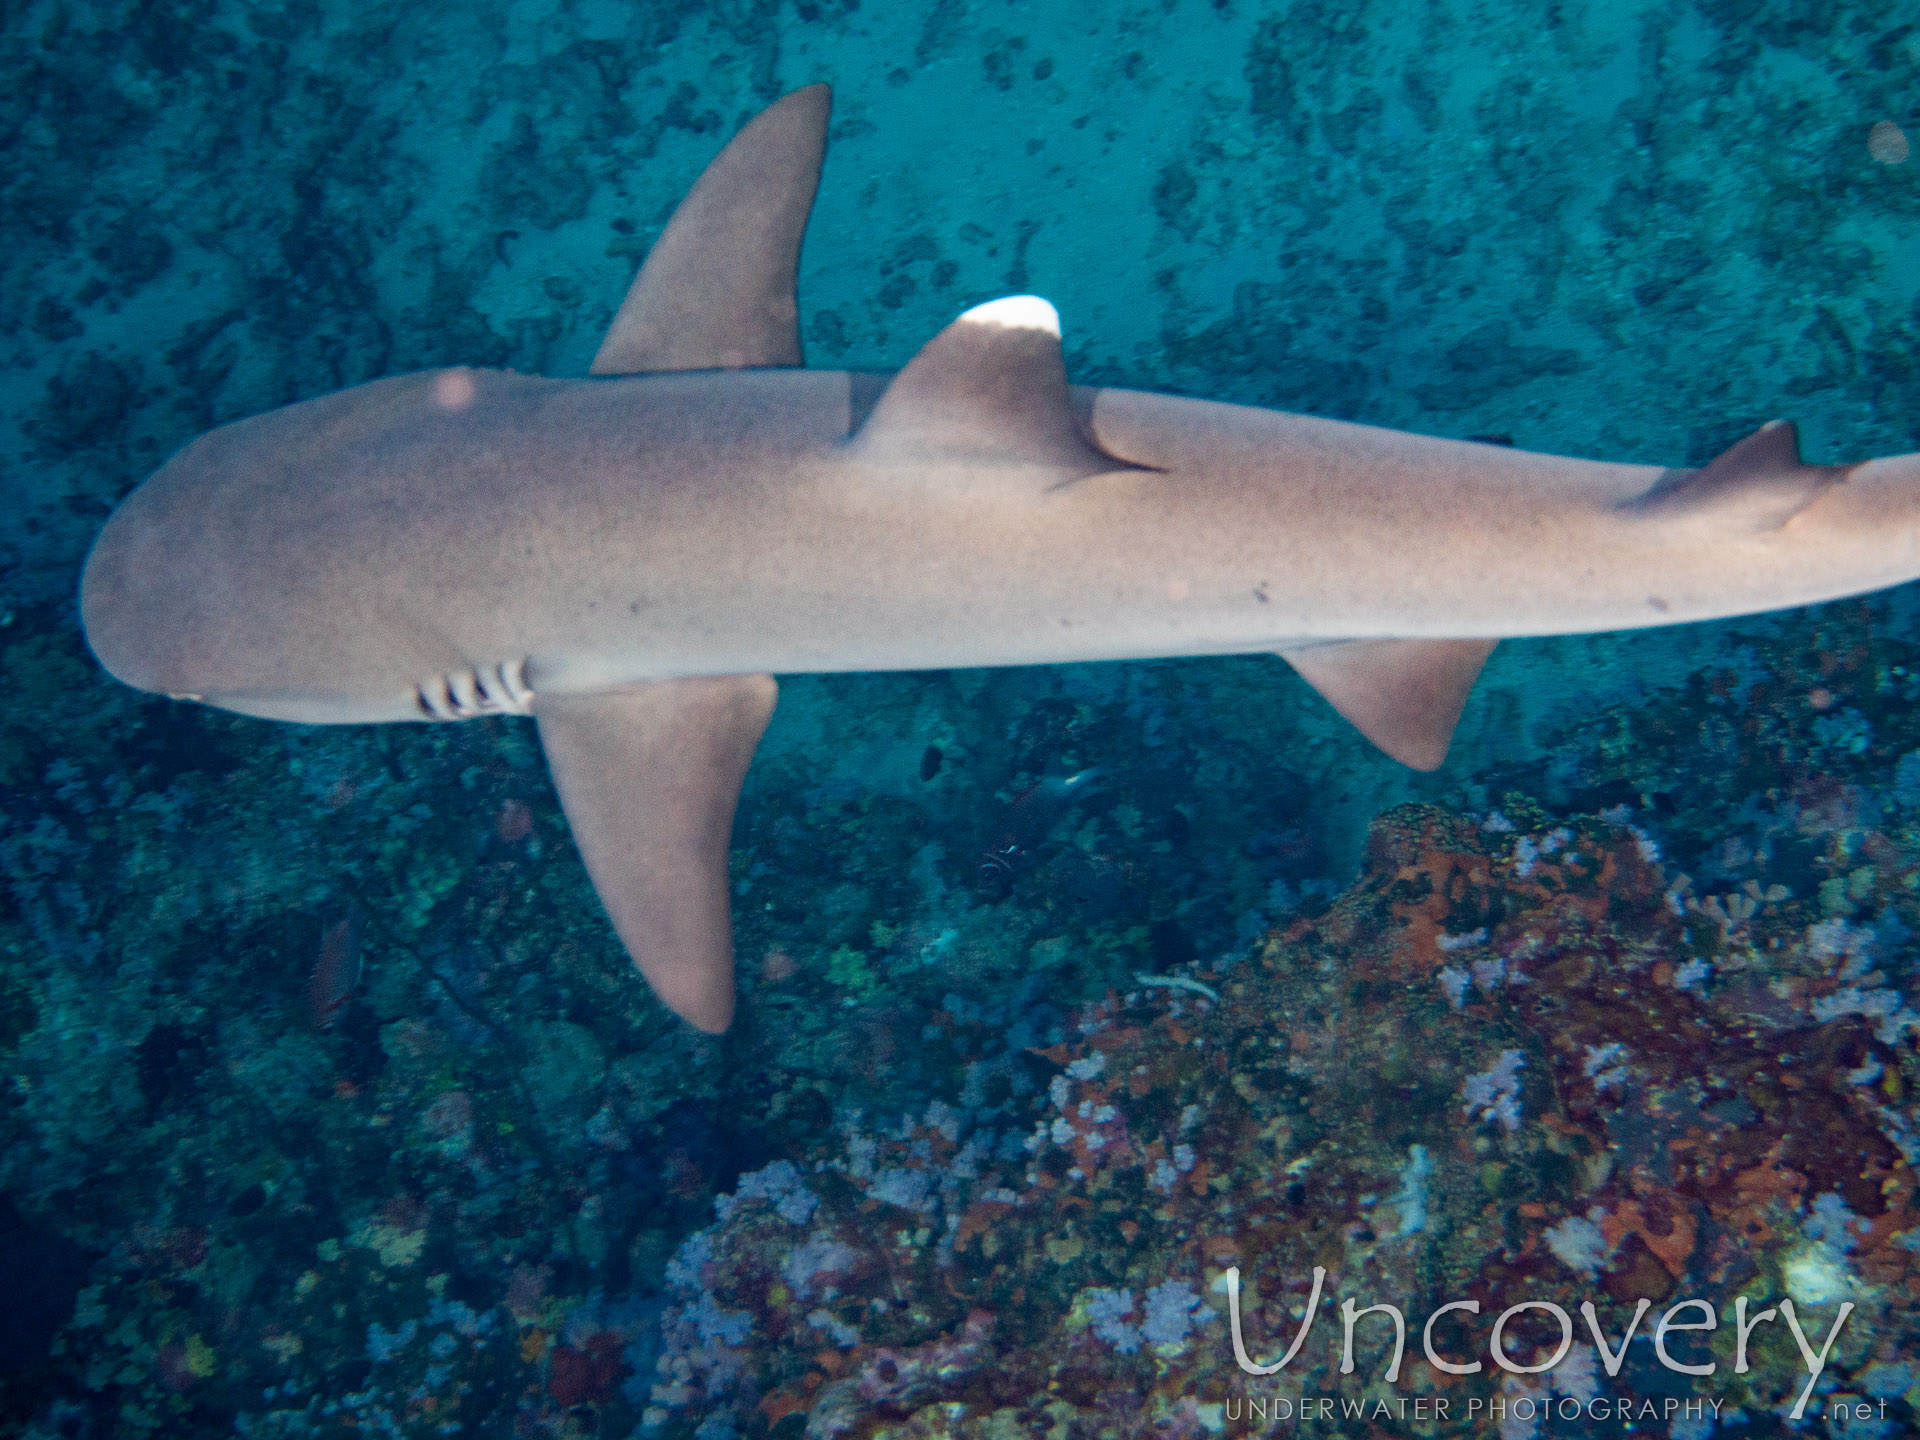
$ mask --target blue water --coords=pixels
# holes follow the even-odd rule
[[[591,891],[524,723],[328,730],[257,723],[133,694],[92,665],[74,613],[79,561],[115,501],[210,426],[380,376],[454,363],[582,375],[640,258],[717,147],[779,93],[823,79],[836,87],[832,142],[800,269],[801,331],[811,365],[893,370],[968,304],[1031,289],[1061,311],[1069,375],[1585,457],[1695,465],[1782,413],[1818,462],[1920,450],[1920,158],[1897,159],[1882,121],[1920,140],[1920,28],[1874,6],[899,3],[409,6],[47,3],[0,19],[0,672],[0,1051],[0,1429],[34,1436],[398,1434],[1242,1434],[1219,1275],[1234,1256],[1268,1301],[1323,1263],[1330,1297],[1291,1394],[1454,1396],[1449,1433],[1534,1433],[1464,1403],[1534,1397],[1527,1376],[1438,1387],[1412,1336],[1405,1379],[1369,1392],[1387,1343],[1363,1328],[1360,1374],[1337,1375],[1338,1296],[1398,1302],[1415,1326],[1444,1299],[1598,1298],[1616,1336],[1635,1300],[1797,1296],[1810,1328],[1859,1307],[1806,1411],[1811,1434],[1912,1433],[1911,1189],[1920,750],[1910,596],[1676,631],[1503,644],[1473,697],[1446,768],[1418,777],[1379,757],[1275,660],[789,680],[741,804],[733,864],[743,1020],[716,1042],[673,1020],[633,976]],[[1785,1434],[1805,1368],[1777,1334],[1751,1376],[1693,1379],[1635,1353],[1602,1392],[1656,1399],[1652,1434]],[[981,870],[1031,785],[1097,765],[1108,778],[998,874]],[[328,926],[364,919],[355,996],[323,1029],[307,998]],[[1720,1423],[1659,1408],[1666,1398],[1722,1401]]]

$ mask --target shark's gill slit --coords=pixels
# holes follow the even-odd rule
[[[493,664],[434,675],[417,684],[418,706],[424,717],[439,721],[459,721],[492,714],[530,715],[533,693],[525,681],[526,658],[522,657]]]

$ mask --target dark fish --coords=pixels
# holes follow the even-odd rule
[[[534,830],[534,817],[529,807],[522,801],[510,798],[503,802],[496,816],[494,828],[501,841],[508,845],[516,845],[527,838]]]
[[[323,1030],[329,1028],[351,1002],[361,974],[361,937],[364,921],[358,911],[329,925],[323,933],[320,951],[310,978],[308,992],[309,1016],[315,1028]]]
[[[990,888],[1006,884],[1013,872],[1046,837],[1071,808],[1097,790],[1103,775],[1097,766],[1069,776],[1046,777],[1020,794],[1010,805],[1004,826],[991,847],[981,855],[978,878],[983,886]]]

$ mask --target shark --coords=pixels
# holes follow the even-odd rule
[[[661,1002],[703,1032],[727,1030],[736,1004],[726,859],[740,786],[776,702],[776,674],[1003,666],[1205,655],[1277,654],[1379,748],[1413,768],[1439,767],[1478,673],[1499,639],[1668,625],[1796,606],[1879,589],[1920,576],[1920,453],[1829,466],[1803,462],[1792,424],[1772,421],[1700,469],[1595,462],[1165,394],[1070,384],[1056,309],[1037,295],[1002,296],[965,310],[893,375],[805,368],[799,338],[795,273],[825,154],[831,92],[815,84],[779,99],[736,133],[698,178],[647,255],[584,378],[457,367],[385,378],[221,426],[186,445],[117,506],[86,559],[79,594],[84,633],[106,672],[139,689],[257,717],[304,723],[457,722],[495,714],[532,717],[577,847],[620,940]]]

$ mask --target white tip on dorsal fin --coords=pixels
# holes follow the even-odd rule
[[[1764,532],[1778,529],[1849,474],[1852,466],[1814,466],[1801,460],[1796,426],[1788,420],[1773,420],[1728,448],[1702,469],[1668,470],[1642,495],[1626,503],[1625,509],[1663,516],[1700,516],[1732,527]]]
[[[1467,697],[1497,640],[1358,639],[1288,647],[1277,652],[1347,720],[1387,755],[1415,769],[1431,771],[1443,764]]]
[[[1101,453],[1084,435],[1072,409],[1062,354],[1060,318],[1052,305],[1038,296],[1019,295],[988,302],[966,311],[929,342],[891,382],[848,447],[872,460],[906,466],[963,458],[972,463],[1036,467],[1053,484],[1132,466]]]
[[[1048,301],[1033,295],[1015,295],[980,304],[963,313],[956,323],[1040,331],[1050,335],[1057,341],[1063,337],[1058,310]]]
[[[751,121],[706,168],[650,251],[609,330],[590,370],[597,375],[723,368],[800,366],[795,285],[799,249],[818,183],[831,105],[830,87],[820,83],[787,95]]]
[[[566,817],[589,875],[631,957],[662,1003],[705,1032],[720,1033],[732,1022],[735,994],[728,877],[729,840],[740,784],[776,701],[776,682],[765,674],[667,680],[578,696],[541,694],[535,702],[539,731]]]

